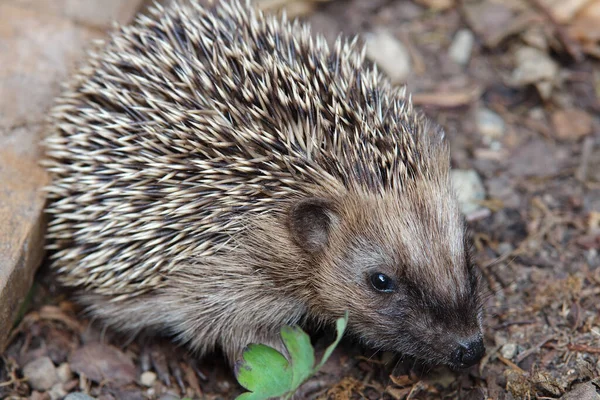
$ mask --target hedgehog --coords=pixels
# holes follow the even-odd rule
[[[121,333],[167,335],[200,355],[219,349],[234,363],[249,343],[262,343],[282,349],[278,334],[283,325],[326,326],[348,312],[348,332],[368,348],[383,350],[458,369],[476,364],[484,354],[480,273],[470,258],[468,231],[451,185],[449,148],[442,128],[413,107],[405,88],[395,86],[367,60],[358,39],[339,38],[331,45],[321,35],[313,35],[306,23],[260,12],[248,2],[232,0],[204,6],[193,0],[156,6],[127,26],[116,27],[107,39],[93,47],[50,112],[44,163],[53,180],[47,191],[49,265],[60,283],[72,291],[86,311]]]

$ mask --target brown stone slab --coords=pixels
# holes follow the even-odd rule
[[[54,98],[60,91],[60,86],[84,55],[84,50],[93,39],[102,37],[102,32],[79,25],[63,17],[59,17],[36,10],[0,1],[0,136],[8,136],[14,129],[28,125],[41,123]]]
[[[113,22],[122,24],[130,21],[142,4],[143,0],[12,0],[15,4],[55,15],[60,16],[83,25],[99,29],[106,29],[111,27]]]
[[[44,229],[43,216],[44,196],[41,190],[48,182],[46,173],[38,166],[36,161],[32,159],[21,157],[7,150],[0,150],[0,354],[4,349],[5,343],[21,303],[31,286],[35,272],[41,261],[43,254],[43,245]]]

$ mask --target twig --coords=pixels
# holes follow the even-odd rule
[[[505,322],[496,326],[491,329],[496,330],[498,330],[506,328],[510,326],[519,325],[526,325],[533,324],[537,321],[533,320],[527,320],[523,321],[511,321]]]
[[[2,382],[0,382],[0,387],[4,387],[20,383],[25,382],[29,379],[27,378],[22,378],[20,379],[12,379],[8,381]]]
[[[525,371],[517,365],[511,361],[498,354],[496,356],[500,361],[514,370],[523,374],[526,374],[526,371]]]
[[[577,344],[566,344],[566,349],[573,352],[587,353],[594,354],[600,354],[600,348],[585,345]],[[542,346],[548,348],[559,350],[563,350],[565,349],[553,343],[547,343]]]
[[[481,89],[477,87],[475,88],[465,89],[460,91],[448,92],[440,92],[416,93],[412,95],[412,103],[419,106],[433,106],[443,108],[453,108],[468,105],[475,101],[481,94]]]
[[[535,345],[531,348],[523,352],[517,356],[516,361],[518,363],[525,359],[527,357],[531,354],[538,352],[541,347],[545,345],[548,341],[554,340],[555,336],[556,335],[549,335],[537,344]]]

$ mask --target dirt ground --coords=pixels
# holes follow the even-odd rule
[[[451,144],[453,168],[477,172],[486,194],[467,214],[474,241],[474,252],[488,288],[485,325],[486,356],[479,366],[463,371],[421,367],[388,353],[376,353],[345,340],[321,372],[304,385],[300,398],[337,399],[600,399],[600,104],[600,1],[487,0],[479,1],[427,0],[333,0],[311,3],[298,1],[289,7],[332,41],[339,34],[369,33],[370,54],[389,73],[406,82],[416,104],[444,126]],[[166,340],[119,337],[87,319],[42,269],[23,318],[13,333],[11,344],[0,360],[0,398],[58,399],[70,392],[83,392],[99,399],[171,399],[182,398],[231,399],[241,390],[219,354],[197,360]],[[24,366],[56,374],[48,389],[23,379]],[[327,334],[315,337],[321,350],[330,340]],[[45,356],[52,361],[49,365],[30,362]]]

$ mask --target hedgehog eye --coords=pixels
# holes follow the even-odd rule
[[[370,281],[374,289],[380,292],[389,293],[394,291],[395,287],[394,281],[386,275],[382,273],[377,272],[370,275]]]

